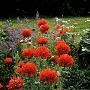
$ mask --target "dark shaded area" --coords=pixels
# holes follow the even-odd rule
[[[63,85],[62,83],[63,90],[90,90],[90,68],[88,68],[84,70],[79,70],[77,66],[78,65],[74,65],[72,68],[72,69],[65,73],[66,72],[62,72],[62,76],[63,80],[62,78]]]
[[[0,17],[8,17],[23,16],[35,16],[37,10],[39,11],[40,15],[49,16],[62,16],[60,15],[69,16],[89,16],[90,14],[90,9],[89,0],[1,0],[0,3]]]
[[[90,31],[89,29],[88,33],[85,34],[82,38],[80,42],[80,47],[78,53],[79,58],[78,63],[79,68],[81,69],[85,69],[89,67],[90,67]]]

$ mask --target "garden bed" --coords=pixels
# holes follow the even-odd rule
[[[86,62],[86,57],[82,62],[82,58],[80,58],[82,51],[81,47],[83,47],[82,39],[86,37],[83,36],[87,36],[85,34],[90,31],[90,19],[89,17],[85,18],[84,17],[80,18],[79,17],[75,18],[49,18],[39,19],[37,20],[34,18],[28,19],[30,18],[19,19],[21,18],[4,20],[0,21],[0,88],[3,90],[12,90],[16,89],[21,90],[62,90],[66,89],[70,90],[77,89],[90,89],[90,76],[89,78],[90,72],[90,66],[88,62],[86,66],[84,69],[81,64]]]

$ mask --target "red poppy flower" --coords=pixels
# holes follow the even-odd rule
[[[41,33],[45,33],[48,32],[49,27],[48,24],[45,24],[40,26],[40,31]]]
[[[51,62],[52,61],[55,63],[59,62],[58,61],[59,56],[55,55],[54,54],[51,58]]]
[[[41,19],[37,21],[37,25],[40,27],[42,25],[47,24],[47,21],[45,19]]]
[[[60,45],[58,44],[64,43],[65,44],[67,43],[63,40],[59,40],[61,41],[57,41],[55,44],[56,47]]]
[[[40,57],[44,59],[48,58],[46,57],[51,57],[51,53],[50,53],[49,49],[44,46],[42,46],[38,47],[35,51],[34,56],[36,57]]]
[[[55,29],[61,29],[61,26],[59,25],[57,25],[56,24]]]
[[[8,85],[5,87],[9,88],[7,89],[10,90],[18,89],[24,86],[24,80],[20,78],[19,78],[14,77],[10,79]]]
[[[65,35],[63,34],[67,31],[65,30],[60,30],[59,32],[60,36]]]
[[[18,73],[22,74],[22,67],[20,67],[15,70],[17,74]]]
[[[67,28],[65,28],[61,30],[57,30],[60,32],[58,33],[55,35],[54,34],[55,38],[60,37],[65,34],[65,33],[69,31]]]
[[[4,61],[6,63],[12,63],[13,62],[12,58],[5,58]]]
[[[32,58],[35,50],[34,48],[27,48],[29,49],[24,49],[22,52],[22,56],[25,58]]]
[[[36,43],[39,44],[48,44],[48,39],[43,37],[39,37],[41,38],[36,39]]]
[[[59,30],[60,37],[61,36],[63,35],[67,32],[69,31],[66,29],[61,29],[63,30]]]
[[[3,86],[0,82],[0,89],[4,87]]]
[[[51,84],[57,81],[58,78],[57,73],[55,70],[50,69],[46,69],[40,72],[40,77],[39,75],[40,80],[49,84]]]
[[[74,64],[74,60],[73,60],[72,56],[71,56],[67,54],[65,54],[61,55],[58,59],[58,62],[59,66],[65,66],[70,67]]]
[[[30,63],[28,62],[24,65],[23,65],[20,72],[22,73],[20,74],[33,76],[36,74],[37,68],[35,64],[34,63]]]
[[[68,44],[67,45],[64,41],[60,41],[56,43],[56,48],[58,53],[61,54],[66,54],[70,52],[70,48]]]
[[[25,63],[23,61],[19,61],[18,64],[18,66],[22,67]]]
[[[28,29],[26,28],[22,30],[21,35],[24,37],[30,37],[31,35],[31,31]]]

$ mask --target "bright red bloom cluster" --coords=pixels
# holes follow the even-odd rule
[[[55,70],[50,69],[46,69],[40,72],[40,77],[39,77],[41,81],[45,82],[49,84],[51,84],[57,81],[58,78],[57,73]]]
[[[21,55],[25,58],[32,58],[35,51],[35,49],[33,48],[26,48],[28,49],[24,49],[21,54],[23,54]]]
[[[21,67],[26,64],[22,61],[19,61],[18,64],[19,67]]]
[[[51,62],[52,61],[55,63],[59,62],[58,61],[59,56],[55,55],[54,54],[51,58]]]
[[[41,19],[37,21],[37,25],[39,26],[41,34],[42,33],[46,33],[48,31],[49,27],[47,21],[45,19]]]
[[[63,34],[67,31],[65,30],[60,30],[59,32],[60,36],[65,35]]]
[[[10,90],[18,89],[24,86],[24,80],[20,78],[12,77],[14,78],[11,78],[7,86],[5,86],[9,89],[7,90]]]
[[[57,25],[56,24],[55,29],[61,29],[61,26],[59,25]]]
[[[35,64],[34,63],[30,63],[28,62],[24,64],[21,68],[17,68],[16,71],[18,73],[22,73],[20,74],[25,75],[34,76],[36,74],[37,68]]]
[[[37,44],[48,44],[48,39],[43,37],[39,37],[41,38],[37,38],[36,41]]]
[[[4,88],[3,87],[3,86],[0,82],[0,89]]]
[[[55,44],[56,48],[59,44],[63,43],[65,44],[67,43],[63,40],[59,40],[61,41],[57,41]]]
[[[35,51],[34,56],[36,57],[40,57],[44,59],[48,58],[46,57],[51,57],[51,53],[50,53],[49,49],[44,46],[42,46],[38,47]]]
[[[71,56],[67,54],[62,54],[64,55],[60,55],[59,59],[58,57],[58,62],[59,66],[65,66],[70,67],[74,64],[74,60],[73,60],[72,56]]]
[[[37,25],[40,27],[42,25],[47,24],[47,21],[45,19],[41,19],[37,21]]]
[[[41,33],[45,33],[48,32],[49,27],[48,24],[45,24],[40,26],[40,31]]]
[[[13,61],[13,59],[11,58],[5,58],[4,61],[6,63],[12,63]]]
[[[26,28],[22,30],[21,35],[24,37],[30,37],[31,35],[31,31],[28,29]]]
[[[65,33],[69,31],[69,29],[67,28],[65,28],[61,30],[57,30],[60,32],[55,35],[56,38],[61,36],[65,34]]]
[[[60,36],[65,35],[63,34],[69,31],[66,27],[66,29],[59,30],[59,32]]]
[[[56,48],[58,53],[61,54],[66,54],[70,52],[70,48],[68,44],[65,43],[65,41],[59,41],[57,42],[56,43]]]

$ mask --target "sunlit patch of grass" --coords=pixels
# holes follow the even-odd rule
[[[77,41],[81,38],[79,38],[81,34],[82,35],[88,31],[86,31],[89,27],[90,29],[90,17],[76,17],[64,18],[60,17],[62,18],[58,18],[60,19],[58,23],[58,24],[62,25],[60,24],[67,26],[65,27],[69,27],[70,28],[70,32],[78,34],[78,37],[76,34],[76,39]],[[0,20],[0,29],[2,29],[2,27],[3,23],[8,22],[8,24],[9,24],[11,29],[20,28],[18,27],[23,28],[31,28],[36,27],[36,19],[34,18],[19,18],[17,19],[9,19],[7,20],[3,19],[5,20]],[[56,24],[55,19],[56,18],[50,18],[46,17],[48,18],[45,17],[46,20],[48,20],[48,24],[50,25],[50,31],[52,32],[56,32],[55,28],[54,28]]]

